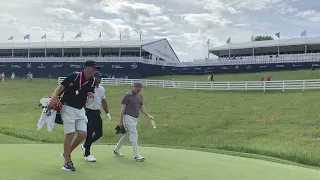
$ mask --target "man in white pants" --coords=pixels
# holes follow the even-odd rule
[[[153,120],[153,117],[148,114],[143,105],[143,96],[139,93],[142,89],[142,84],[140,83],[135,83],[131,91],[127,93],[121,102],[122,106],[120,117],[119,127],[125,126],[124,127],[126,130],[126,134],[120,139],[115,148],[113,153],[117,156],[123,157],[124,156],[120,153],[120,149],[125,142],[129,139],[130,143],[131,142],[136,162],[137,161],[143,162],[146,159],[140,155],[138,151],[138,133],[136,128],[139,115],[140,111],[145,115],[151,120]]]

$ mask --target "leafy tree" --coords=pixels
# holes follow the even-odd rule
[[[269,40],[273,40],[273,37],[271,36],[255,36],[255,41],[262,41]]]

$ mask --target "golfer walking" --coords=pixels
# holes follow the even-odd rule
[[[117,156],[123,157],[123,154],[120,153],[120,149],[127,140],[131,142],[134,154],[135,160],[138,161],[143,161],[146,159],[140,155],[138,151],[138,133],[136,128],[139,115],[140,111],[151,120],[153,120],[153,117],[148,114],[144,107],[143,102],[143,97],[140,92],[142,89],[142,84],[140,83],[135,83],[131,91],[127,93],[126,94],[121,103],[122,104],[122,108],[121,110],[119,126],[121,127],[123,126],[126,130],[126,134],[120,139],[115,148],[113,153]]]
[[[101,116],[101,110],[100,112],[101,104],[107,116],[108,120],[111,120],[111,116],[108,109],[107,103],[105,97],[105,91],[104,87],[100,85],[102,74],[98,71],[96,71],[94,75],[95,79],[95,81],[94,98],[92,98],[88,97],[86,105],[86,115],[88,119],[87,130],[87,135],[85,143],[81,145],[82,150],[86,161],[91,162],[95,162],[96,158],[92,155],[91,154],[90,150],[92,143],[96,141],[102,136],[103,132],[103,124]],[[95,135],[92,134],[95,133]]]
[[[62,165],[62,170],[69,171],[75,171],[76,169],[71,159],[71,152],[86,138],[87,126],[88,121],[86,116],[84,107],[85,107],[87,96],[93,97],[94,87],[94,80],[93,75],[97,68],[95,61],[87,61],[84,66],[83,71],[79,73],[75,72],[70,74],[55,90],[51,97],[49,108],[51,108],[55,106],[59,100],[59,96],[64,92],[61,102],[63,105],[60,111],[61,117],[63,123],[65,136],[64,145],[64,152],[60,155],[65,161],[63,167]],[[77,136],[78,137],[74,138],[75,131],[77,131]]]

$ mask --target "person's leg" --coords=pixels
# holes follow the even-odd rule
[[[92,140],[94,129],[94,117],[90,111],[88,111],[87,110],[86,115],[88,119],[87,128],[87,136],[82,148],[83,148],[85,158],[86,157],[90,155],[90,148],[93,141]]]
[[[71,155],[72,150],[71,147],[72,141],[74,137],[75,127],[75,121],[71,118],[73,117],[72,115],[73,111],[67,106],[63,106],[60,112],[61,113],[61,117],[63,121],[64,131],[65,135],[64,144],[64,151],[62,154],[63,157],[65,161],[63,166],[62,169],[66,171],[75,171],[75,168],[72,162]]]
[[[78,118],[75,123],[75,127],[78,133],[77,137],[76,137],[72,143],[71,147],[72,151],[84,140],[86,139],[87,135],[87,126],[88,120],[86,114],[85,116],[85,112],[84,108],[80,110],[77,110],[77,118]]]
[[[92,138],[92,143],[96,141],[102,137],[103,133],[103,123],[100,113],[97,113],[96,117],[94,121],[94,126],[93,124],[95,134]]]
[[[114,149],[114,154],[118,156],[122,156],[121,157],[123,156],[120,152],[121,147],[124,145],[129,138],[128,133],[127,133],[125,134],[124,134],[120,140],[118,142]]]
[[[130,116],[125,116],[125,118],[124,120],[127,128],[128,138],[129,136],[129,141],[131,142],[135,158],[136,157],[140,157],[140,155],[138,151],[138,133],[136,128],[137,122],[138,121],[134,118]]]

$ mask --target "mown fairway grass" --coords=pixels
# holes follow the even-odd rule
[[[303,164],[320,167],[320,133],[319,106],[317,100],[320,92],[314,91],[258,92],[208,92],[153,88],[146,87],[143,92],[146,108],[155,118],[158,128],[153,130],[150,122],[142,115],[138,124],[139,144],[144,145],[194,148],[209,151],[216,149],[250,153],[271,156]],[[32,81],[22,80],[8,81],[0,84],[0,133],[33,141],[53,143],[61,143],[63,139],[63,127],[57,124],[53,132],[46,132],[46,127],[40,131],[36,131],[36,126],[41,110],[38,104],[41,97],[47,96],[53,91],[57,84],[57,80],[51,81],[39,79]],[[113,120],[109,122],[104,114],[104,135],[99,143],[114,144],[119,138],[115,133],[114,128],[118,122],[120,103],[124,93],[128,91],[131,87],[117,86],[106,86],[108,102]],[[298,73],[307,73],[307,71],[295,72]],[[168,124],[168,127],[163,127],[163,124]]]
[[[130,147],[124,147],[122,151],[125,155],[125,158],[117,158],[112,155],[112,150],[113,146],[106,146],[96,145],[91,148],[98,160],[96,163],[89,163],[84,161],[79,148],[73,153],[73,159],[77,170],[74,172],[63,172],[60,170],[63,160],[58,156],[62,149],[62,145],[48,144],[36,144],[0,145],[0,152],[5,155],[0,160],[1,164],[6,164],[0,167],[0,180],[68,180],[72,179],[81,180],[100,180],[104,179],[135,180],[195,180],[200,178],[204,180],[220,179],[227,180],[260,180],[281,179],[299,180],[304,179],[313,180],[317,180],[320,175],[320,171],[315,169],[311,169],[259,160],[218,154],[194,151],[144,147],[140,147],[140,151],[146,157],[146,161],[142,163],[136,162],[132,159],[132,152]]]

